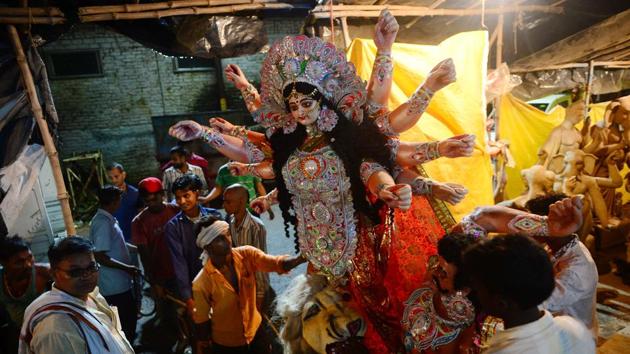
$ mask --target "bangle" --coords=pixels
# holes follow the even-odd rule
[[[478,224],[475,220],[480,213],[481,213],[482,209],[478,208],[470,214],[466,216],[461,220],[460,224],[462,228],[462,232],[465,234],[470,235],[476,238],[485,238],[487,235],[487,230]]]
[[[414,115],[418,115],[423,113],[426,109],[434,93],[423,85],[415,91],[409,100],[408,114]]]
[[[547,217],[538,215],[530,214],[522,214],[517,216],[510,220],[508,224],[508,229],[513,232],[530,236],[540,236],[545,237],[549,236],[549,230]]]
[[[225,141],[221,135],[216,131],[213,129],[204,129],[202,133],[201,134],[201,139],[216,148],[222,147],[226,145]]]
[[[420,143],[415,146],[415,151],[412,156],[413,159],[419,163],[421,163],[429,161],[434,160],[440,157],[439,148],[439,142],[430,142],[428,143]]]
[[[365,161],[361,163],[360,168],[360,176],[364,184],[367,185],[369,179],[375,172],[382,171],[386,171],[384,167],[381,165],[375,162],[367,161]]]
[[[415,195],[432,195],[432,189],[434,185],[434,183],[432,180],[419,177],[418,177],[413,180],[413,181],[411,185],[412,189],[412,193]]]
[[[245,127],[243,126],[234,126],[234,127],[229,134],[230,136],[239,137],[247,137],[247,132]]]

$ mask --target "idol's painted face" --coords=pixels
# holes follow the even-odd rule
[[[295,93],[289,98],[288,103],[289,109],[292,115],[296,122],[302,125],[307,126],[314,124],[317,120],[320,111],[320,107],[319,102],[306,95],[298,93]]]

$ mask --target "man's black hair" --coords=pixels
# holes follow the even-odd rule
[[[0,261],[5,261],[20,252],[31,250],[29,246],[25,240],[16,235],[13,236],[4,238],[0,243]]]
[[[202,182],[200,178],[196,175],[192,174],[186,174],[176,179],[171,188],[171,192],[174,194],[178,190],[186,190],[197,191],[201,190],[202,186]]]
[[[94,249],[92,242],[79,236],[72,237],[68,237],[58,240],[51,245],[48,251],[48,257],[52,268],[65,259],[70,256],[78,254],[92,253]]]
[[[125,171],[123,166],[122,165],[122,164],[115,162],[113,162],[113,163],[108,166],[107,166],[106,170],[109,171],[114,170],[112,169],[117,169],[121,172],[123,172]]]
[[[98,193],[98,197],[100,206],[106,206],[110,205],[118,199],[123,194],[122,190],[115,186],[111,185],[105,185],[99,189]]]
[[[482,241],[468,249],[464,254],[463,263],[467,273],[471,278],[481,282],[488,292],[498,294],[504,298],[513,301],[523,310],[531,308],[540,304],[550,296],[555,286],[553,268],[549,257],[543,248],[530,237],[519,235],[505,235]]]
[[[185,157],[189,156],[189,153],[187,149],[182,146],[178,145],[177,145],[170,149],[170,154],[177,154],[181,156]]]
[[[565,194],[561,193],[555,193],[536,197],[526,202],[525,207],[529,212],[535,214],[543,216],[547,216],[549,213],[549,207],[554,203],[569,197]]]
[[[475,244],[478,240],[477,238],[471,235],[459,233],[449,233],[439,240],[437,247],[439,255],[449,263],[455,265],[457,268],[457,273],[454,279],[454,285],[456,289],[461,289],[465,286],[468,286],[468,283],[463,264],[463,255],[466,249]]]

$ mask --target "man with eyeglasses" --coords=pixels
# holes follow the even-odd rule
[[[96,353],[129,354],[134,353],[133,348],[127,340],[120,326],[117,312],[110,307],[96,286],[98,282],[100,265],[96,262],[93,252],[94,248],[91,242],[80,237],[68,237],[53,244],[47,252],[51,266],[51,272],[54,282],[51,290],[41,295],[26,309],[20,337],[19,354],[78,353]]]

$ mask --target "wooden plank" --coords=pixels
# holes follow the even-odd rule
[[[592,59],[592,54],[620,45],[630,40],[630,10],[626,10],[607,19],[595,25],[570,36],[524,58],[520,59],[511,64],[513,70],[526,71],[531,71],[536,70],[541,67],[573,63],[585,63]]]
[[[63,17],[64,15],[59,8],[53,7],[38,7],[22,8],[0,7],[0,16],[31,16],[40,17],[44,16],[49,17]]]
[[[429,4],[429,8],[434,9],[438,7],[447,0],[435,0],[430,6]],[[404,26],[407,29],[411,28],[414,25],[422,18],[420,17],[416,17],[418,18],[415,18]]]
[[[482,14],[482,8],[460,9],[434,9],[427,7],[414,6],[392,5],[385,6],[375,5],[334,5],[333,10],[336,17],[378,17],[381,11],[386,8],[395,16],[401,17],[418,16],[477,16]],[[485,9],[485,15],[499,14],[503,14],[519,12],[536,12],[562,14],[565,10],[561,7],[554,7],[543,5],[522,5],[520,6],[507,6],[499,8],[495,8]],[[314,8],[311,13],[312,16],[318,19],[328,18],[330,16],[328,6],[320,6]]]
[[[201,8],[199,7],[174,9],[170,10],[152,11],[124,13],[113,13],[89,15],[80,16],[81,22],[96,22],[103,21],[126,20],[145,19],[150,18],[157,19],[165,17],[186,15],[227,14],[231,14],[246,11],[262,10],[281,9],[292,9],[293,5],[285,3],[256,3],[252,4],[232,5]]]
[[[554,70],[565,69],[580,68],[584,68],[588,67],[588,63],[566,63],[568,64],[551,65],[532,68],[523,69],[519,68],[512,68],[510,73],[517,73],[532,72],[539,71]]]
[[[0,24],[6,24],[10,25],[21,24],[41,24],[54,25],[64,23],[67,21],[64,17],[12,17],[0,16]]]
[[[630,65],[630,61],[594,61],[594,65],[597,66],[604,66],[608,67],[613,66],[628,66]]]
[[[78,9],[79,15],[85,15],[111,13],[126,12],[142,12],[149,11],[173,9],[191,7],[209,7],[231,5],[257,3],[263,1],[253,0],[180,0],[178,1],[172,1],[152,3],[116,5],[100,6],[93,6],[81,7]]]

